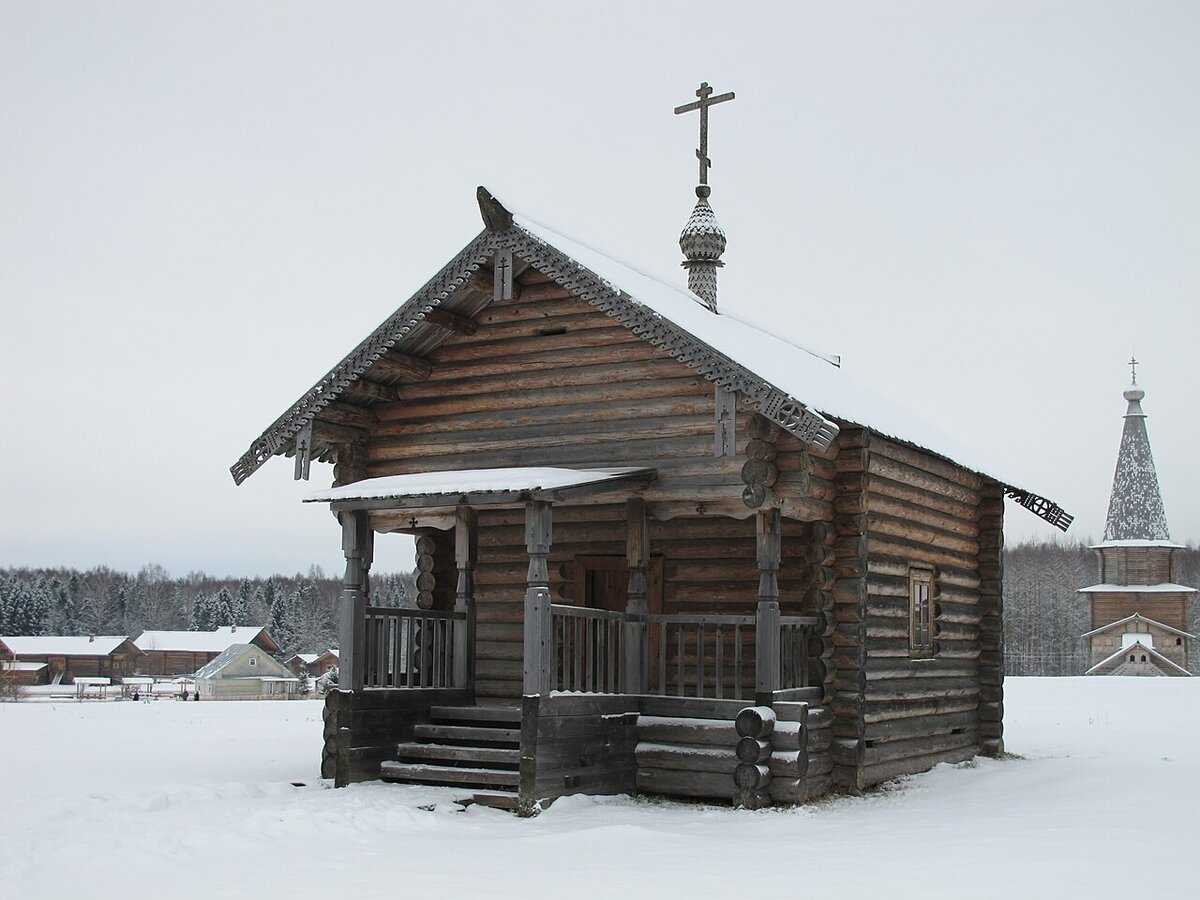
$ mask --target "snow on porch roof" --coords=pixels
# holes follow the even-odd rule
[[[426,503],[434,501],[492,503],[521,499],[555,499],[556,494],[590,488],[600,490],[621,483],[651,479],[654,469],[636,468],[576,469],[544,467],[512,467],[505,468],[446,471],[377,477],[309,494],[303,498],[303,502],[364,503],[387,505],[390,500],[401,506],[409,501]]]
[[[95,656],[108,656],[129,640],[128,636],[48,636],[0,636],[0,642],[8,646],[14,655]],[[136,652],[138,647],[131,645]]]

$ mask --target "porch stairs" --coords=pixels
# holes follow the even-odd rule
[[[481,805],[507,809],[516,809],[519,769],[521,709],[514,706],[435,706],[430,709],[430,722],[413,726],[412,740],[397,744],[396,759],[381,762],[380,777],[389,782],[446,786],[466,788],[472,801]]]

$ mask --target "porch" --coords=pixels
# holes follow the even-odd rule
[[[608,470],[604,474],[572,472],[575,483],[549,490],[457,492],[453,507],[436,507],[429,495],[328,497],[342,520],[347,570],[341,614],[341,690],[327,700],[324,774],[339,784],[374,778],[460,786],[476,800],[532,811],[538,804],[569,793],[661,793],[745,803],[798,802],[828,790],[829,714],[819,707],[821,690],[810,686],[810,643],[818,617],[781,614],[779,594],[781,515],[775,508],[754,512],[756,600],[752,614],[663,612],[653,604],[648,510],[635,491],[653,475],[646,470]],[[522,505],[527,568],[521,605],[520,695],[477,697],[477,616],[475,573],[479,561],[479,509]],[[369,570],[373,545],[372,512],[399,508],[452,517],[455,589],[451,608],[389,608],[370,605]],[[624,559],[568,603],[552,600],[548,563],[555,505],[612,492],[624,493]],[[602,582],[622,581],[620,608],[613,608]],[[730,520],[731,530],[752,524]]]

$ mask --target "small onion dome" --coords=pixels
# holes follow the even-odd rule
[[[1125,400],[1131,402],[1140,401],[1145,397],[1145,392],[1135,384],[1134,384],[1124,391],[1123,396]]]
[[[726,235],[717,220],[707,200],[710,190],[707,185],[700,185],[696,190],[698,201],[680,235],[679,244],[686,259],[690,261],[717,261],[726,248]]]

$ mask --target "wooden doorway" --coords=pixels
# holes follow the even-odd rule
[[[628,596],[629,567],[624,556],[608,556],[576,556],[574,563],[574,597],[577,605],[589,608],[625,612]],[[663,557],[652,556],[646,569],[648,613],[661,615],[663,604]]]

